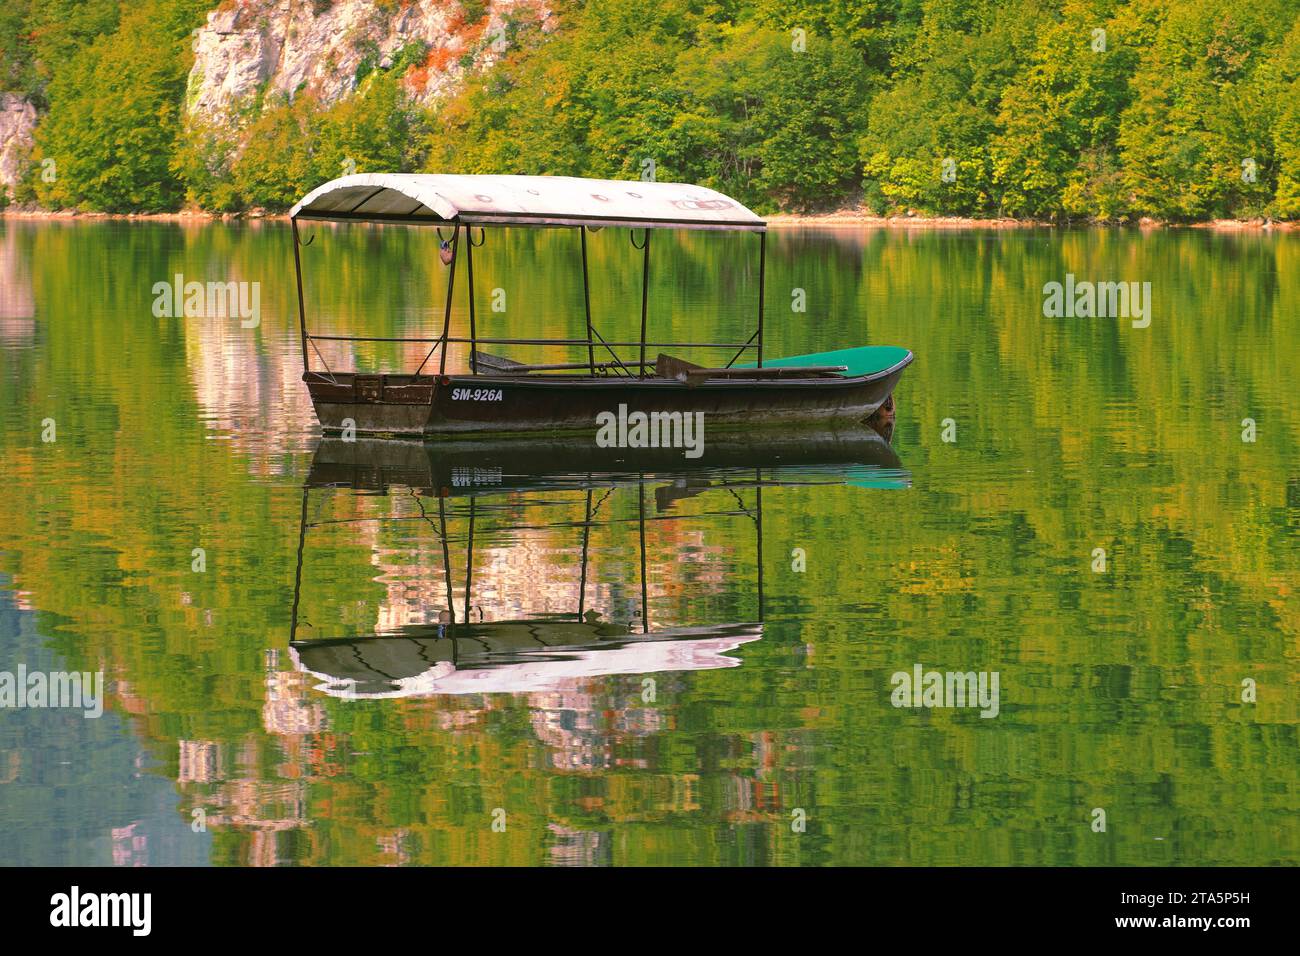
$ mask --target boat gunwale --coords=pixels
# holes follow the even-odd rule
[[[650,377],[593,376],[558,374],[524,375],[503,375],[466,372],[420,375],[405,373],[338,372],[328,373],[311,370],[302,373],[303,382],[342,386],[339,376],[395,379],[404,379],[403,385],[414,386],[428,384],[444,388],[456,385],[474,384],[480,387],[502,385],[541,388],[571,387],[581,389],[635,388],[696,390],[700,389],[721,390],[798,387],[809,388],[851,387],[878,381],[902,371],[916,359],[914,353],[908,349],[906,356],[888,368],[858,376],[830,375],[813,378],[720,378],[706,379],[692,384],[674,378]],[[412,403],[378,401],[366,403],[400,405]]]

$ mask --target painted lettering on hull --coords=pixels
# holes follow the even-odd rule
[[[454,388],[452,392],[452,401],[496,402],[503,401],[503,394],[501,389],[481,388]]]

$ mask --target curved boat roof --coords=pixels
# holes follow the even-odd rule
[[[329,181],[314,189],[294,206],[289,215],[295,219],[433,224],[456,222],[474,225],[501,223],[541,226],[625,226],[663,228],[766,231],[765,221],[735,200],[707,187],[678,183],[604,180],[553,176],[413,174],[384,173],[351,175]]]

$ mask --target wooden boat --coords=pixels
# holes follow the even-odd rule
[[[913,354],[900,346],[866,346],[774,359],[764,355],[765,222],[738,202],[713,190],[686,184],[597,180],[564,177],[401,174],[364,174],[335,179],[310,192],[291,211],[304,376],[318,418],[325,431],[382,436],[425,436],[595,431],[599,415],[624,409],[650,416],[701,415],[711,433],[810,423],[861,423],[888,402]],[[433,338],[382,338],[309,333],[302,288],[301,221],[394,223],[438,227],[449,265],[442,332]],[[648,287],[652,231],[659,229],[724,230],[758,234],[759,284],[757,328],[747,340],[726,342],[649,342]],[[585,305],[584,338],[483,338],[477,334],[472,251],[486,240],[486,229],[508,226],[567,228],[578,232]],[[587,250],[587,231],[607,227],[627,228],[642,257],[641,335],[637,341],[609,341],[598,331],[592,315]],[[413,372],[334,371],[324,363],[317,341],[421,342],[431,347]],[[531,364],[480,350],[480,346],[542,347],[563,346],[585,353],[585,361]],[[458,260],[465,260],[470,337],[450,335]],[[469,369],[448,372],[447,358],[450,345],[469,345]],[[720,354],[713,362],[684,360],[668,350]],[[309,356],[314,352],[322,367],[313,369]]]

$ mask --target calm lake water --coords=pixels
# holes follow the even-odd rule
[[[579,464],[530,452],[506,461],[320,444],[301,374],[291,246],[283,224],[30,223],[0,222],[0,455],[0,670],[104,672],[104,716],[66,709],[0,709],[0,862],[98,864],[1259,864],[1300,862],[1297,638],[1300,634],[1300,237],[1199,232],[778,230],[769,235],[767,353],[775,357],[859,344],[903,344],[918,357],[901,382],[892,452],[875,446],[764,468],[658,469],[584,478]],[[309,227],[303,258],[313,331],[382,336],[421,335],[440,328],[446,274],[429,231]],[[749,336],[757,297],[754,236],[656,235],[649,307],[652,338],[726,341]],[[496,231],[474,255],[480,335],[581,335],[582,294],[576,234]],[[641,255],[613,228],[591,236],[593,316],[607,340],[637,336]],[[1151,320],[1044,317],[1044,283],[1075,280],[1150,282]],[[156,317],[154,285],[184,279],[259,283],[260,319]],[[998,709],[893,707],[892,674],[922,670],[998,673]],[[320,343],[331,368],[412,368],[422,345]],[[574,352],[501,349],[523,360],[572,361]],[[455,322],[467,328],[461,273]]]

